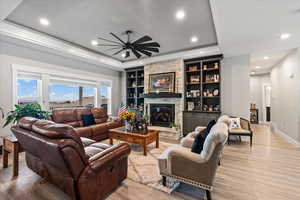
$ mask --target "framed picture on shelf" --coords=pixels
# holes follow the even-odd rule
[[[159,93],[163,92],[168,93],[174,93],[175,91],[175,72],[169,72],[169,73],[151,74],[149,76],[149,92],[152,93]]]

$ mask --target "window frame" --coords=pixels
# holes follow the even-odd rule
[[[57,79],[66,80],[70,80],[71,82],[75,82],[79,84],[82,83],[83,85],[90,84],[95,88],[95,107],[100,107],[102,99],[101,98],[101,93],[100,89],[102,84],[109,86],[113,91],[112,84],[112,80],[104,78],[100,76],[94,76],[94,74],[87,72],[85,72],[91,75],[85,75],[81,72],[73,73],[75,72],[68,72],[60,70],[55,70],[44,68],[33,67],[16,64],[12,64],[12,71],[13,101],[12,110],[18,102],[17,89],[18,89],[17,84],[19,77],[18,75],[21,73],[32,73],[40,75],[39,88],[40,99],[40,103],[43,109],[49,110],[50,92],[50,88],[51,80]],[[108,115],[112,115],[112,97],[110,92],[109,96]]]

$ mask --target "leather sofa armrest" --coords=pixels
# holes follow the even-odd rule
[[[122,158],[120,157],[128,156],[131,150],[129,145],[125,143],[120,143],[122,144],[115,145],[110,148],[103,151],[89,158],[89,167],[96,173],[100,171],[102,169],[106,167],[108,166],[106,165],[116,160]]]

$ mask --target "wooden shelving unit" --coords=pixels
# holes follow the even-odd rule
[[[222,55],[217,55],[215,56],[205,57],[192,59],[184,61],[185,65],[184,66],[185,83],[184,88],[184,125],[183,130],[185,134],[191,131],[193,131],[196,126],[202,125],[206,126],[209,121],[216,118],[220,115],[221,111],[221,61],[223,57]]]
[[[217,56],[213,57],[201,58],[190,60],[185,61],[185,82],[186,80],[185,89],[185,95],[184,93],[185,101],[185,111],[194,111],[217,112],[221,112],[220,105],[221,104],[220,99],[220,76],[221,62],[222,56]]]
[[[143,98],[144,92],[144,67],[142,66],[140,67],[134,68],[126,70],[126,104],[128,108],[133,109],[139,110],[143,112],[144,106],[144,96]]]

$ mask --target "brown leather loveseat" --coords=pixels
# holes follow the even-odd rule
[[[108,138],[108,135],[109,129],[116,128],[122,126],[121,121],[119,120],[108,122],[108,117],[104,109],[102,108],[94,108],[90,109],[82,108],[75,108],[73,109],[60,109],[54,110],[53,109],[52,114],[49,118],[50,120],[55,122],[57,123],[66,124],[70,125],[75,128],[76,132],[81,136],[79,137],[84,137],[92,139],[98,141],[100,141]],[[93,114],[96,124],[91,126],[85,127],[84,126],[80,116],[86,114]]]
[[[26,153],[26,162],[28,167],[48,181],[58,186],[74,200],[98,200],[102,199],[115,189],[127,177],[128,157],[130,152],[130,148],[128,144],[122,143],[118,145],[111,146],[106,144],[98,143],[90,139],[84,138],[80,138],[73,127],[68,125],[59,124],[46,120],[39,120],[34,118],[26,117],[20,120],[18,124],[13,126],[11,129]]]

